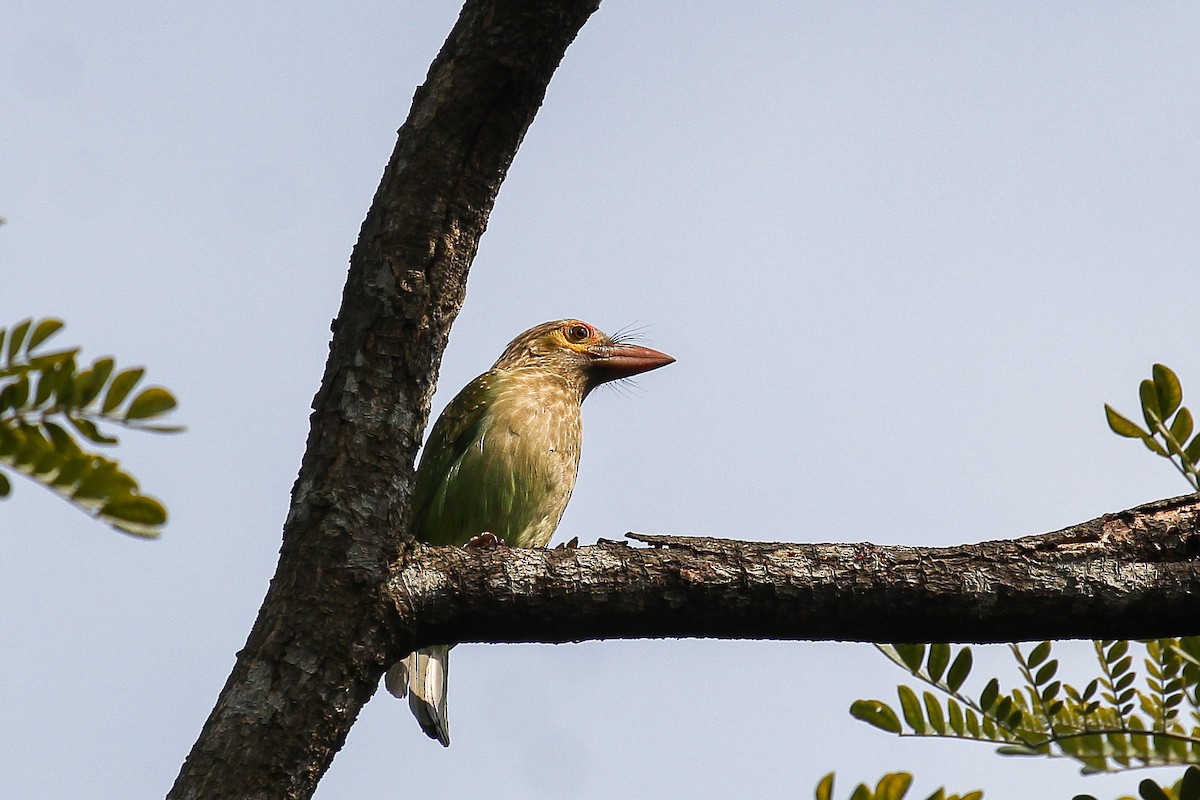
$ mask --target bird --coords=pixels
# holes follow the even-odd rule
[[[430,431],[415,476],[409,529],[417,541],[433,545],[545,547],[554,534],[575,486],[582,439],[581,405],[590,392],[603,383],[629,377],[674,363],[672,356],[607,334],[579,319],[563,319],[540,324],[513,338],[491,369],[469,382],[445,408]],[[450,645],[438,645],[417,650],[388,670],[384,685],[396,697],[408,696],[410,708],[425,733],[447,747],[450,741],[446,694]]]

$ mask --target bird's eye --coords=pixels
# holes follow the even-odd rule
[[[566,331],[566,335],[569,341],[573,343],[582,343],[590,338],[591,332],[587,326],[576,323],[567,327]]]

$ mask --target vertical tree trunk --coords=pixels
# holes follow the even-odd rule
[[[600,0],[470,0],[418,91],[355,247],[323,381],[315,399],[307,448],[294,489],[277,570],[249,638],[171,792],[170,798],[309,798],[391,658],[397,655],[383,625],[387,566],[401,551],[415,456],[428,415],[429,400],[446,338],[463,299],[467,273],[500,185],[561,58]]]

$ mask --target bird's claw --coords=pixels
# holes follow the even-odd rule
[[[557,550],[564,550],[577,549],[579,545],[579,540],[577,535],[568,541],[559,543],[554,549]]]
[[[504,540],[489,532],[484,532],[474,537],[463,545],[467,548],[494,549],[498,547],[505,546]]]

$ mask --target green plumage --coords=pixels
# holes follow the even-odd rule
[[[417,540],[434,545],[463,545],[488,532],[512,547],[544,547],[549,543],[571,496],[578,468],[582,435],[581,405],[590,390],[601,383],[653,369],[674,361],[667,355],[642,347],[615,341],[588,324],[575,320],[561,320],[534,327],[513,340],[492,369],[470,382],[448,405],[432,428],[417,470],[412,500],[411,531]],[[386,688],[398,697],[409,696],[410,707],[426,734],[449,746],[449,727],[445,704],[449,646],[442,645],[415,651],[388,671]]]
[[[556,374],[528,367],[513,369],[497,367],[473,380],[455,397],[434,425],[418,468],[413,498],[412,532],[419,541],[440,545],[463,544],[481,533],[491,532],[512,547],[543,547],[548,543],[566,507],[574,485],[578,467],[582,429],[579,396]]]

